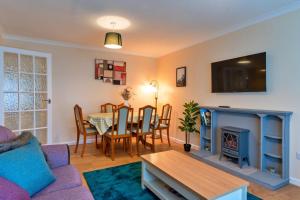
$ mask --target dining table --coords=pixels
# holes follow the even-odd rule
[[[113,113],[111,112],[107,112],[109,113],[94,113],[90,114],[87,116],[87,120],[93,125],[95,126],[99,134],[102,135],[106,133],[113,124]],[[133,112],[133,123],[137,123],[138,121],[138,112]],[[159,121],[159,117],[156,113],[155,121],[155,125],[156,127]],[[117,124],[117,116],[116,114],[114,124]],[[154,119],[154,113],[152,118]],[[129,117],[130,119],[130,116]]]

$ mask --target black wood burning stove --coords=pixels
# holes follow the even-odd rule
[[[249,135],[248,137],[249,130],[235,127],[222,127],[221,148],[220,160],[221,160],[223,155],[233,158],[237,159],[240,167],[241,168],[244,161],[246,161],[249,166],[249,160],[248,150],[249,140]]]

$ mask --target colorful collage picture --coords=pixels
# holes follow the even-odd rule
[[[103,80],[104,83],[110,83],[116,85],[126,85],[126,62],[121,61],[117,61],[100,59],[95,59],[95,79],[98,80]]]

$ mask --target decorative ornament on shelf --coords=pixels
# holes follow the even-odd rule
[[[135,95],[135,94],[132,89],[131,87],[126,87],[121,93],[121,95],[124,101],[124,105],[129,107],[130,106],[129,101],[130,98],[134,95]]]

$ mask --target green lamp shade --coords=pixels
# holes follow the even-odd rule
[[[120,33],[112,32],[108,32],[107,34],[106,32],[105,38],[104,47],[114,49],[118,49],[122,48],[122,40],[121,35]]]

